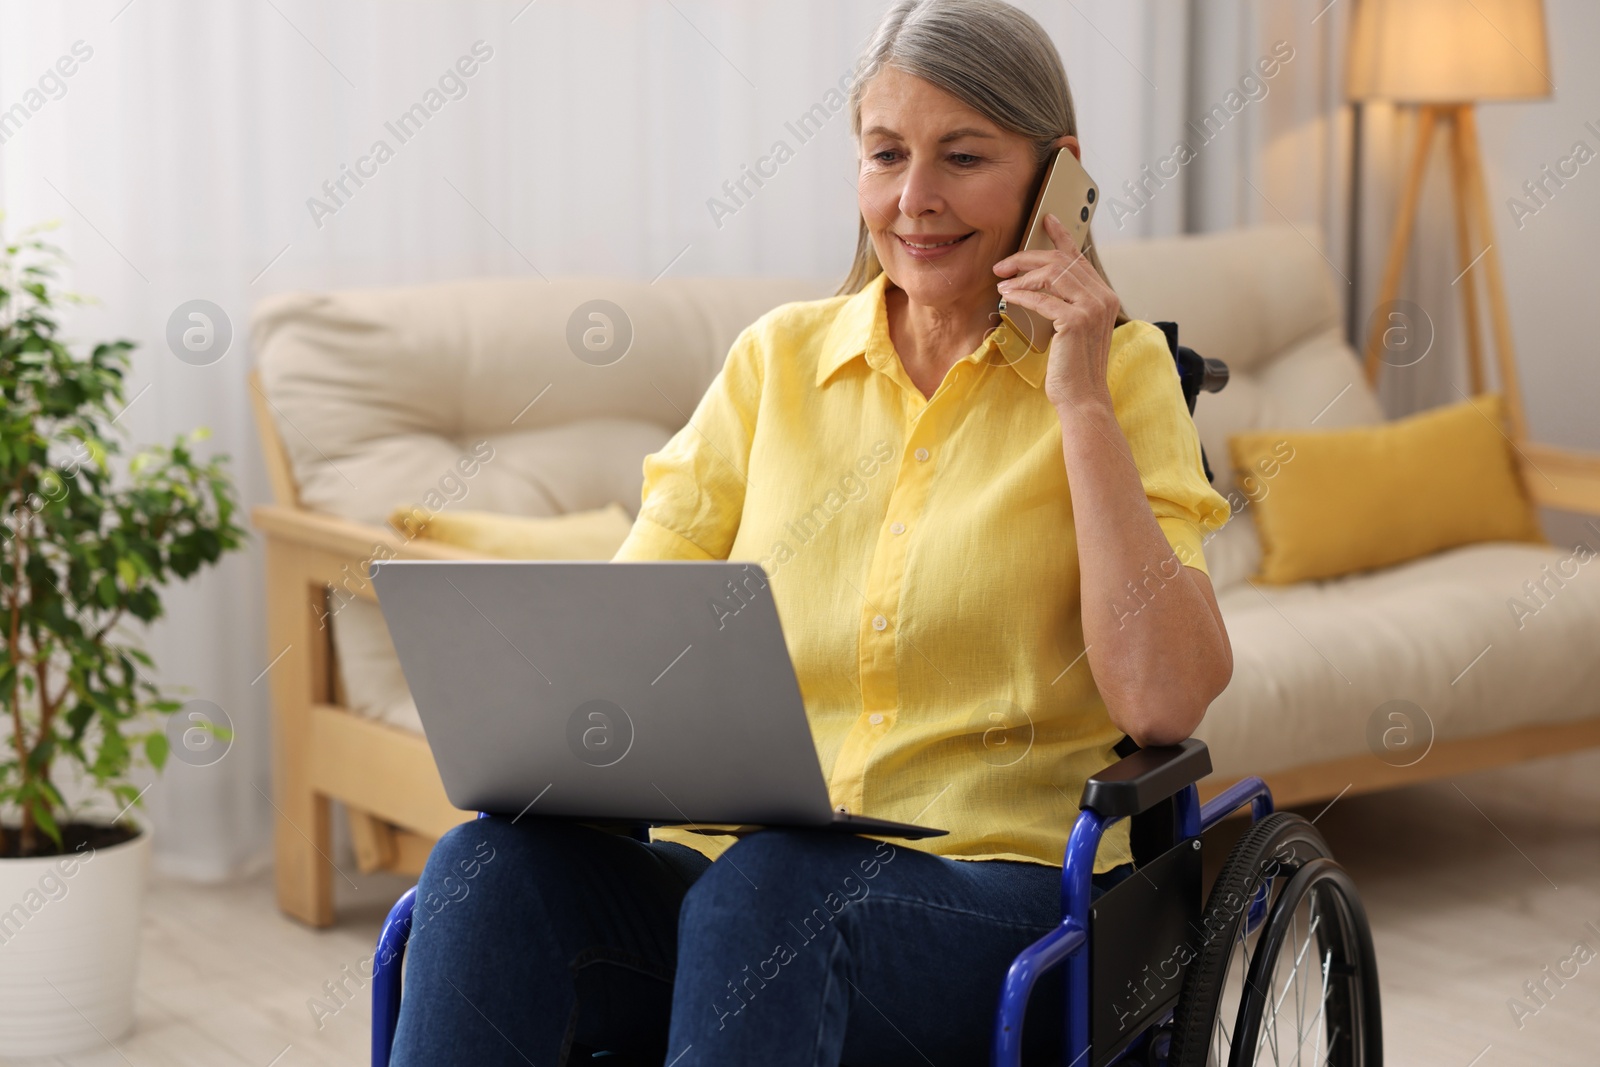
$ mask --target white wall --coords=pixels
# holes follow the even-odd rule
[[[1536,438],[1600,451],[1600,333],[1594,324],[1600,290],[1600,69],[1593,56],[1600,39],[1600,6],[1586,0],[1547,0],[1550,29],[1552,99],[1530,104],[1487,104],[1479,107],[1479,123],[1490,203],[1506,280],[1530,428]],[[1531,206],[1539,205],[1523,191],[1523,183],[1542,177],[1540,167],[1555,167],[1581,140],[1592,158],[1532,216],[1518,222],[1507,200],[1514,197]]]

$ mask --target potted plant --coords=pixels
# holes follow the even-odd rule
[[[113,1040],[130,1027],[144,878],[151,835],[126,815],[141,799],[128,774],[138,760],[161,769],[170,747],[161,723],[177,706],[149,678],[152,661],[126,630],[162,616],[161,589],[172,578],[186,578],[241,544],[245,531],[233,521],[236,500],[221,457],[203,463],[190,448],[205,431],[120,459],[119,426],[131,341],[98,343],[87,357],[75,355],[58,336],[57,306],[81,301],[54,284],[61,253],[29,231],[0,252],[0,719],[0,749],[0,1057],[56,1054]],[[111,800],[117,815],[96,820],[79,814],[63,795],[62,785],[89,802]]]

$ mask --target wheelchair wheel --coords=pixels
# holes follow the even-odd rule
[[[1332,858],[1328,846],[1309,821],[1296,814],[1281,811],[1262,820],[1245,833],[1227,859],[1206,903],[1200,949],[1191,959],[1173,1016],[1169,1067],[1242,1067],[1259,1064],[1325,1064],[1329,1067],[1381,1067],[1381,1025],[1375,956],[1365,912],[1350,877]],[[1258,899],[1267,905],[1266,918],[1251,932],[1248,917]]]

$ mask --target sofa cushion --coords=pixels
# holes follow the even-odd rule
[[[1218,778],[1270,773],[1304,763],[1366,754],[1368,722],[1389,699],[1411,700],[1425,711],[1437,739],[1450,739],[1499,732],[1525,723],[1570,721],[1600,715],[1600,658],[1593,655],[1596,620],[1600,620],[1600,564],[1548,546],[1490,542],[1453,549],[1388,569],[1285,587],[1259,586],[1243,580],[1216,591],[1235,657],[1230,684],[1211,706],[1196,734],[1210,745]],[[370,664],[367,713],[393,725],[420,731],[419,719],[379,616],[376,627],[336,631],[343,642],[352,631],[359,646],[346,650]],[[1527,582],[1545,583],[1538,600],[1527,592]],[[348,610],[377,608],[357,601]]]
[[[1234,469],[1273,478],[1273,489],[1256,502],[1255,516],[1263,553],[1260,580],[1279,585],[1395,564],[1458,545],[1488,541],[1545,541],[1531,504],[1520,481],[1497,394],[1487,393],[1378,426],[1328,430],[1269,430],[1234,435],[1229,438]]]
[[[1593,552],[1501,541],[1464,546],[1381,570],[1281,587],[1245,582],[1219,592],[1218,599],[1234,653],[1234,675],[1195,734],[1212,748],[1215,771],[1221,778],[1267,773],[1305,763],[1368,754],[1367,726],[1381,705],[1396,698],[1420,706],[1439,740],[1501,732],[1526,723],[1555,723],[1600,715],[1600,657],[1594,656],[1596,623],[1600,618],[1600,566]]]
[[[1214,478],[1213,484],[1239,514],[1251,493],[1241,490],[1229,459],[1227,439],[1232,434],[1268,428],[1339,428],[1384,422],[1384,411],[1362,372],[1359,357],[1343,339],[1338,303],[1327,265],[1311,242],[1318,236],[1282,224],[1115,245],[1099,249],[1108,275],[1131,316],[1177,322],[1180,342],[1229,366],[1230,380],[1222,391],[1197,398],[1194,420]]]
[[[1223,359],[1234,373],[1256,373],[1306,337],[1339,326],[1339,307],[1326,262],[1311,242],[1321,238],[1315,227],[1301,227],[1307,234],[1287,225],[1267,225],[1211,233],[1097,246],[1111,282],[1132,317],[1178,322],[1181,342],[1205,355]]]
[[[538,515],[596,508],[615,500],[636,512],[642,479],[642,458],[681,427],[716,372],[738,332],[765,311],[786,301],[826,295],[831,288],[822,280],[686,278],[658,281],[517,278],[472,280],[431,285],[275,295],[260,302],[252,316],[251,333],[261,377],[305,507],[374,524],[440,485],[461,455],[486,440],[496,453],[468,487],[474,509]],[[593,326],[596,300],[612,306],[609,324],[621,355],[608,361],[578,355],[584,330]]]
[[[1214,590],[1221,590],[1256,574],[1259,568],[1262,554],[1251,508],[1254,502],[1242,496],[1233,508],[1228,522],[1220,529],[1207,534],[1202,543],[1202,551]]]
[[[390,525],[412,537],[445,543],[495,557],[519,560],[611,560],[632,528],[633,519],[621,504],[614,502],[603,508],[541,517],[515,516],[483,511],[433,512],[410,508],[397,510],[390,518]]]

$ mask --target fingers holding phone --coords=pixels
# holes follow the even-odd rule
[[[1069,250],[1080,255],[1087,244],[1090,222],[1099,199],[1097,186],[1068,146],[1057,149],[1048,165],[1022,231],[1023,236],[1017,253],[996,264],[996,274],[1005,275],[1001,267],[1015,263],[1019,269],[1026,269],[1016,255],[1027,252]],[[1043,350],[1049,345],[1054,330],[1052,322],[1028,307],[1010,305],[1002,294],[998,308],[1002,320],[1019,336],[1036,349]],[[1062,231],[1052,234],[1046,227],[1045,218],[1055,215],[1062,224]]]
[[[1109,402],[1108,368],[1112,334],[1121,304],[1116,294],[1094,268],[1080,248],[1073,247],[1070,227],[1048,212],[1045,222],[1046,232],[1055,236],[1067,249],[1023,250],[996,265],[997,272],[1011,274],[997,285],[1010,313],[1024,311],[1046,323],[1048,362],[1043,385],[1047,396],[1056,406],[1078,406],[1086,402]]]

